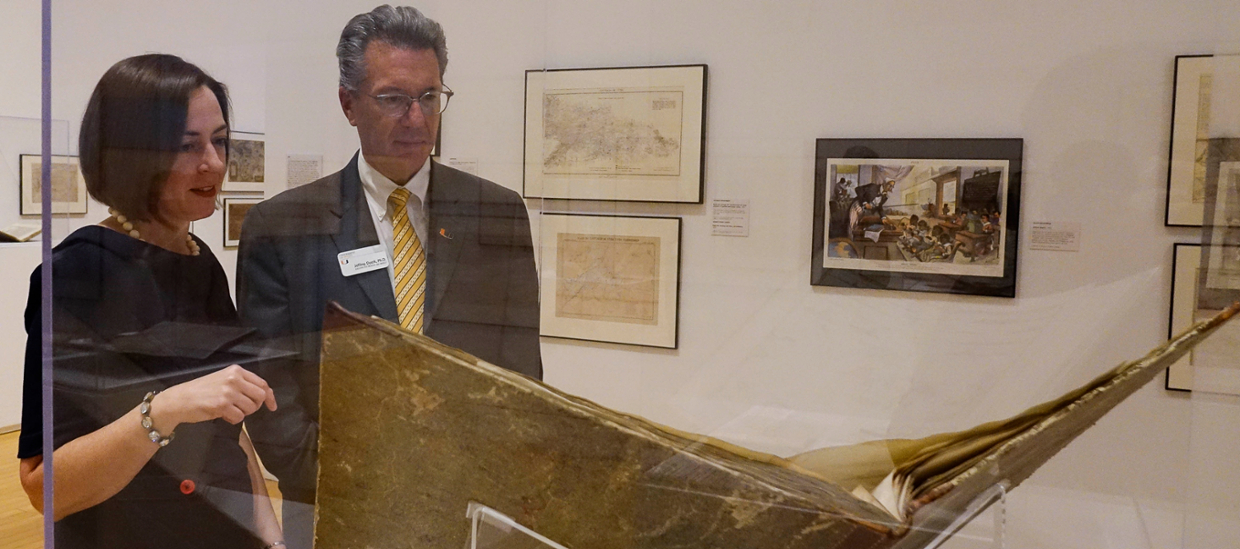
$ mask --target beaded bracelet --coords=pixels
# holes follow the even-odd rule
[[[139,407],[139,411],[141,415],[141,423],[142,427],[148,430],[148,437],[154,443],[158,444],[161,448],[166,446],[175,438],[175,432],[170,433],[166,438],[154,428],[152,420],[150,416],[151,404],[154,397],[159,391],[153,391],[146,394]]]

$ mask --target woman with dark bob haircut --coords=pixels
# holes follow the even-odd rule
[[[104,74],[89,100],[80,133],[81,165],[91,197],[109,206],[110,218],[73,232],[55,247],[52,261],[54,316],[54,495],[55,543],[58,548],[95,547],[259,548],[284,545],[254,452],[240,424],[262,406],[275,410],[275,395],[264,380],[238,365],[248,332],[240,326],[223,269],[205,244],[189,233],[190,222],[212,215],[226,170],[229,141],[227,88],[194,65],[172,55],[152,54],[122,59]],[[34,507],[43,513],[40,266],[33,274],[25,319],[27,332],[22,428],[19,440],[20,480]]]

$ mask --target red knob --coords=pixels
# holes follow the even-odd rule
[[[184,494],[188,495],[194,493],[196,486],[193,480],[186,479],[181,482],[180,487],[180,491]]]

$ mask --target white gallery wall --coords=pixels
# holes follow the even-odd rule
[[[39,2],[27,0],[0,0],[0,36],[6,37],[0,58],[0,154],[0,181],[5,186],[0,195],[0,229],[19,220],[19,190],[17,184],[20,168],[19,154],[39,153],[38,130],[41,99],[40,72],[41,66],[39,20]],[[39,244],[18,244],[0,244],[0,271],[4,279],[4,291],[0,293],[0,349],[6,350],[0,357],[0,433],[20,423],[22,365],[25,336],[23,320],[30,272],[40,261]]]
[[[528,202],[536,233],[539,212],[568,211],[671,215],[683,218],[679,349],[664,350],[543,338],[546,381],[559,388],[662,423],[784,455],[824,445],[958,429],[1015,413],[1078,385],[1121,361],[1138,357],[1167,337],[1172,243],[1199,241],[1197,231],[1163,227],[1174,55],[1240,52],[1240,12],[1231,1],[1040,1],[856,1],[426,1],[417,6],[446,27],[451,61],[444,81],[457,93],[444,117],[443,156],[477,160],[480,175],[519,191],[522,183],[524,70],[697,63],[709,64],[705,198],[749,200],[752,220],[749,237],[712,237],[708,205]],[[1017,137],[1025,139],[1017,299],[811,287],[809,283],[815,139],[826,137]],[[266,133],[268,195],[283,189],[287,154],[320,154],[329,170],[341,168],[357,148],[356,134],[339,113],[334,44],[348,17],[374,7],[371,2],[324,0],[202,3],[68,0],[53,3],[53,118],[69,121],[73,140],[89,92],[106,67],[126,56],[152,51],[175,53],[200,64],[231,87],[235,129]],[[1166,392],[1159,377],[1069,446],[1007,499],[1009,547],[1240,547],[1240,398]],[[37,97],[15,79],[37,82],[37,1],[0,0],[0,30],[14,30],[0,62],[0,116],[37,116]],[[1082,236],[1080,252],[1033,251],[1026,246],[1033,221],[1078,222]],[[0,336],[0,387],[16,387],[21,376],[20,312],[6,306]],[[0,247],[6,280],[0,303],[24,303],[27,266],[14,273],[11,249]],[[232,274],[235,253],[222,249],[219,215],[194,225]],[[66,231],[107,215],[94,203],[88,217],[61,223]],[[0,414],[11,414],[9,393],[2,393]]]

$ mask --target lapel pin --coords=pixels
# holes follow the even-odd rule
[[[453,238],[446,228],[442,228],[438,231],[440,236],[450,240]]]

